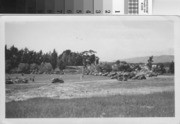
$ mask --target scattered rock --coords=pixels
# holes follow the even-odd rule
[[[138,74],[140,75],[137,75],[131,79],[133,79],[136,80],[134,79],[141,80],[146,79],[146,78],[145,74]]]
[[[14,84],[14,82],[10,79],[6,79],[6,84]]]
[[[14,81],[14,83],[18,83],[16,84],[21,83],[28,83],[28,79],[26,78],[16,78]]]

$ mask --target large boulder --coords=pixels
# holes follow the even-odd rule
[[[122,76],[118,76],[117,80],[119,81],[123,81],[123,77]]]
[[[158,75],[158,73],[153,72],[149,72],[148,74],[147,72],[147,77],[157,77]]]
[[[136,75],[135,72],[130,72],[128,78],[130,79],[134,77]]]
[[[118,73],[114,72],[110,72],[107,76],[111,77],[116,75]]]
[[[128,79],[128,77],[124,76],[123,79],[123,81],[127,81]]]
[[[146,79],[145,75],[140,75],[138,78],[138,80],[141,80]]]
[[[110,73],[107,72],[103,74],[102,75],[102,76],[106,76]]]
[[[117,73],[116,75],[111,76],[111,79],[117,79],[118,77]]]
[[[64,80],[60,78],[53,78],[52,81],[52,83],[64,83]]]
[[[120,81],[127,81],[129,77],[129,73],[125,72],[120,72],[122,73],[118,73],[117,80]]]

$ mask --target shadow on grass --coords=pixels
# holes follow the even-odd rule
[[[62,99],[40,98],[35,98],[24,101],[12,102],[6,103],[6,118],[45,118],[74,117],[129,117],[174,117],[175,115],[174,98],[174,92],[164,92],[162,93],[158,93],[146,95],[131,95],[133,96],[120,95],[104,97],[83,98],[69,99]]]

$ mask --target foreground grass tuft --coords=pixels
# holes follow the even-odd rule
[[[39,98],[35,98],[24,101],[12,102],[6,103],[6,117],[9,118],[48,118],[71,117],[173,117],[175,116],[174,97],[174,92],[165,92],[163,93],[158,93],[147,95],[134,95],[130,96],[120,95],[104,97],[83,98],[71,99],[67,99],[63,100],[61,99]]]

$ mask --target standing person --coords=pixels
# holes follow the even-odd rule
[[[85,66],[82,66],[81,71],[82,71],[80,76],[80,80],[82,80],[84,76],[84,74]]]
[[[32,81],[35,82],[35,76],[33,76]]]

